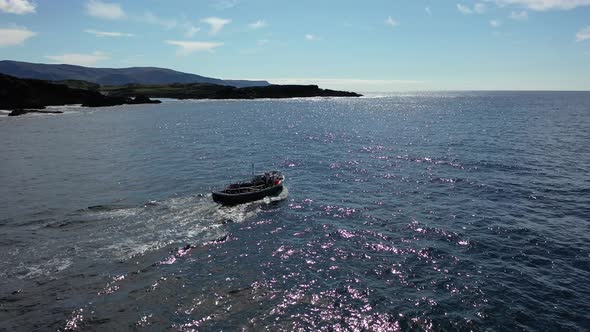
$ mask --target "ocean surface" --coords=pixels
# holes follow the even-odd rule
[[[0,331],[226,330],[379,331],[585,331],[590,330],[590,92],[449,92],[398,94],[352,99],[327,98],[235,101],[167,101],[159,105],[132,105],[98,109],[70,106],[60,115],[0,116]],[[257,171],[277,169],[285,172],[287,189],[279,197],[232,208],[221,207],[211,202],[211,190],[250,176],[252,162]]]

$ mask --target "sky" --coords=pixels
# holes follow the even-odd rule
[[[116,67],[155,66],[224,79],[264,79],[277,84],[317,84],[322,87],[358,91],[470,90],[590,90],[590,0],[482,0],[478,1],[414,0],[146,0],[139,1],[107,0],[0,0],[0,59],[42,63],[65,63],[96,67]]]

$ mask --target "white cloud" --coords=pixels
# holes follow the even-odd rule
[[[258,21],[251,23],[248,26],[253,29],[258,29],[263,28],[267,26],[267,24],[265,20],[258,20]]]
[[[135,17],[138,21],[154,25],[158,25],[163,27],[167,29],[171,29],[177,26],[178,24],[177,20],[171,19],[163,18],[156,15],[149,11],[145,11],[141,16]]]
[[[399,22],[398,22],[390,16],[389,16],[387,20],[385,21],[385,25],[386,24],[392,27],[395,27],[399,25]]]
[[[90,29],[83,30],[88,33],[93,34],[98,37],[132,37],[135,35],[134,34],[119,32],[113,32],[101,31]]]
[[[257,41],[257,45],[260,46],[262,46],[268,44],[270,41],[267,39],[261,39]]]
[[[224,26],[232,22],[231,21],[230,19],[226,19],[215,17],[207,17],[209,18],[202,19],[201,22],[206,23],[210,25],[211,29],[210,34],[215,34],[219,32]]]
[[[472,14],[473,12],[470,8],[462,4],[457,4],[457,8],[461,13],[466,14]]]
[[[0,47],[19,45],[29,38],[34,36],[38,33],[28,30],[27,28],[15,27],[10,28],[0,28]]]
[[[212,7],[216,8],[217,9],[227,9],[232,8],[238,5],[239,4],[239,0],[216,0],[212,3]]]
[[[36,5],[28,0],[0,0],[0,11],[7,13],[16,14],[22,15],[23,14],[35,13],[36,9]]]
[[[146,11],[140,18],[140,20],[144,21],[146,23],[155,25],[159,25],[167,29],[171,29],[177,26],[178,22],[176,20],[172,19],[163,18],[156,15],[148,11]]]
[[[180,55],[188,55],[197,52],[204,52],[202,51],[212,52],[215,48],[223,45],[223,43],[213,42],[186,41],[166,40],[165,42],[168,44],[173,45],[178,47],[177,54]]]
[[[528,12],[523,10],[524,11],[511,11],[510,16],[511,19],[516,20],[522,21],[523,20],[527,20],[528,18]]]
[[[580,42],[581,41],[589,40],[590,38],[590,25],[589,25],[577,32],[576,37],[576,41]]]
[[[491,20],[490,19],[489,23],[491,27],[496,28],[500,27],[502,25],[502,21],[495,19]]]
[[[119,3],[111,3],[103,2],[99,0],[91,0],[86,3],[86,10],[88,15],[100,18],[113,20],[118,19],[124,18],[126,16]]]
[[[185,24],[185,36],[188,37],[193,37],[196,33],[200,31],[200,27],[196,27],[190,24]]]
[[[136,15],[132,16],[132,19],[138,22],[159,26],[167,30],[177,28],[183,31],[185,37],[189,38],[201,31],[201,28],[192,24],[184,15],[178,19],[162,17],[155,14],[150,11],[146,11],[140,15]]]
[[[57,63],[66,64],[78,65],[83,66],[93,66],[100,61],[105,60],[110,58],[105,53],[98,51],[91,54],[68,53],[60,55],[48,55],[44,57]]]
[[[457,9],[462,13],[467,15],[476,13],[479,14],[483,14],[487,9],[487,8],[486,4],[482,3],[478,3],[474,4],[473,8],[469,7],[469,6],[457,3]]]
[[[305,39],[311,41],[315,41],[319,40],[319,37],[313,34],[306,34],[305,37]]]
[[[190,38],[202,30],[200,27],[194,25],[188,20],[184,16],[178,19],[171,18],[161,17],[155,14],[150,11],[146,11],[142,13],[144,14],[132,16],[134,20],[139,22],[159,26],[167,30],[170,30],[176,28],[181,29],[185,37]]]
[[[428,15],[432,15],[432,13],[430,7],[425,7],[425,10]]]
[[[479,13],[477,14],[481,14],[483,13],[487,10],[487,6],[483,3],[476,3],[474,6],[474,12]]]
[[[527,7],[533,10],[540,11],[555,10],[568,10],[583,6],[590,6],[590,0],[486,0],[488,1],[492,1],[500,6],[511,5],[517,5]]]

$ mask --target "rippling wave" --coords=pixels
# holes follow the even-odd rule
[[[167,101],[157,107],[115,107],[107,110],[73,111],[69,116],[1,118],[2,149],[0,231],[0,329],[107,330],[133,329],[190,331],[197,330],[421,331],[458,330],[584,330],[590,323],[586,310],[590,296],[590,242],[588,218],[590,211],[589,93],[454,92],[397,94],[357,99],[322,98],[286,100],[218,101]],[[281,169],[287,176],[288,189],[280,197],[235,207],[220,207],[211,201],[211,190],[247,176],[253,162],[257,169]]]

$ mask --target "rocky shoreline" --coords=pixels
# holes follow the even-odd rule
[[[198,99],[241,99],[319,97],[358,97],[362,95],[352,92],[322,89],[315,85],[276,85],[244,87],[240,88],[222,85],[203,83],[169,84],[148,85],[144,84],[131,84],[120,86],[107,86],[96,88],[95,86],[82,81],[72,81],[68,83],[30,79],[24,79],[2,74],[0,74],[0,109],[11,110],[10,116],[16,116],[33,112],[42,113],[59,113],[59,111],[38,111],[48,106],[56,106],[74,104],[79,104],[85,107],[101,107],[131,104],[144,104],[161,103],[161,101],[149,98]],[[76,83],[73,88],[71,82]],[[93,89],[83,87],[95,87]]]
[[[9,116],[18,116],[30,113],[53,114],[61,114],[64,112],[62,111],[47,111],[43,110],[23,109],[14,109],[16,110],[12,110],[8,115]]]
[[[237,88],[232,86],[227,86],[203,83],[190,83],[186,84],[161,84],[157,85],[135,84],[131,84],[120,86],[103,86],[99,90],[110,96],[124,97],[128,97],[141,94],[151,98],[197,99],[255,99],[268,98],[275,99],[309,97],[360,97],[361,95],[354,92],[340,91],[319,88],[317,85],[279,85],[257,86]]]
[[[14,110],[9,115],[16,116],[32,112],[45,113],[56,113],[52,111],[37,111],[43,109],[47,106],[56,106],[72,104],[80,104],[86,107],[95,107],[112,106],[128,104],[161,103],[157,100],[152,100],[144,96],[138,95],[134,97],[108,96],[96,91],[80,89],[74,89],[62,84],[57,84],[47,81],[32,79],[22,79],[7,75],[0,74],[0,109],[9,110]]]

